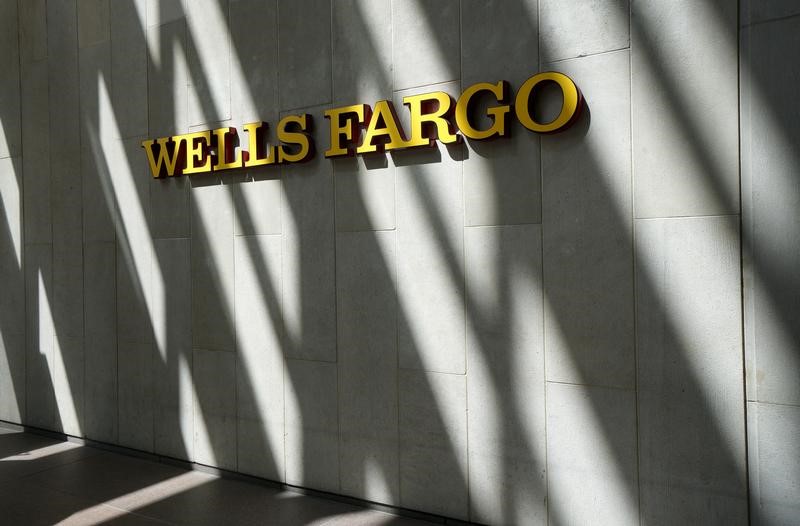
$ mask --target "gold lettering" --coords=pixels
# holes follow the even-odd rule
[[[411,116],[411,135],[405,146],[409,147],[433,145],[437,139],[446,144],[457,143],[462,138],[456,134],[452,122],[448,119],[452,118],[453,100],[447,93],[438,91],[424,94],[407,96],[403,98],[404,105],[408,106]],[[428,133],[424,133],[423,126],[427,129]]]
[[[370,118],[370,109],[368,105],[364,104],[340,107],[325,111],[324,115],[330,122],[330,148],[324,152],[325,158],[354,155],[356,148],[353,144],[357,137],[359,125]],[[342,147],[342,140],[344,137],[346,144]]]
[[[216,158],[212,169],[216,171],[242,167],[243,165],[241,151],[236,149],[237,129],[232,127],[213,129],[214,138],[216,143]]]
[[[398,121],[393,105],[390,101],[382,100],[376,103],[361,145],[357,149],[357,153],[361,154],[379,151],[388,151],[406,147],[407,144],[403,136],[403,131]],[[388,137],[388,140],[381,141],[376,144],[374,140],[380,137]]]
[[[308,132],[311,128],[312,124],[312,116],[308,114],[290,115],[285,117],[278,123],[277,134],[279,141],[283,143],[279,149],[278,159],[280,163],[288,163],[305,161],[313,155],[313,150]],[[284,146],[288,144],[296,146],[294,154]],[[287,129],[291,125],[297,125],[299,132],[294,132]]]
[[[185,154],[181,151],[184,146],[184,141],[181,135],[176,137],[165,137],[155,140],[148,140],[142,141],[141,145],[145,149],[153,178],[164,177],[164,171],[170,177],[183,172],[183,165],[178,162]],[[159,147],[157,160],[155,157],[153,146],[157,143]]]
[[[508,135],[507,123],[510,107],[507,103],[509,96],[509,84],[505,81],[500,81],[496,84],[482,83],[474,84],[466,89],[459,98],[455,110],[455,118],[459,131],[467,138],[478,140],[488,139],[494,137],[500,137]],[[474,96],[482,92],[490,92],[501,105],[488,108],[487,113],[493,120],[492,126],[485,130],[477,130],[470,121],[470,104]]]
[[[553,133],[561,130],[574,122],[578,117],[583,98],[575,83],[564,74],[556,72],[544,72],[533,76],[523,83],[516,95],[515,110],[520,123],[529,130],[540,133]],[[535,120],[530,109],[530,99],[536,95],[536,86],[543,82],[555,82],[561,90],[563,95],[563,101],[560,114],[552,121],[548,123],[540,123]]]
[[[211,131],[202,131],[173,137],[176,141],[180,138],[186,141],[186,166],[183,171],[184,174],[193,174],[211,171],[211,159],[209,150],[211,138]]]
[[[464,136],[475,141],[510,135],[509,118],[513,112],[524,127],[536,133],[554,133],[566,128],[578,118],[583,104],[583,97],[575,83],[566,75],[556,72],[537,73],[525,81],[512,101],[509,84],[505,81],[477,83],[465,88],[456,102],[448,93],[441,91],[404,96],[402,100],[409,112],[410,128],[407,136],[390,100],[379,100],[372,108],[366,104],[357,104],[329,109],[323,113],[329,121],[330,146],[323,154],[329,158],[434,145],[437,140],[445,144],[460,143]],[[266,135],[269,125],[265,122],[246,123],[240,128],[248,134],[247,149],[240,142],[239,132],[233,126],[143,141],[141,145],[145,150],[153,178],[304,161],[314,155],[314,140],[310,134],[313,124],[311,114],[287,115],[277,124],[275,144],[269,144]],[[539,122],[532,106],[537,96],[542,97],[541,88],[542,83],[554,83],[561,91],[563,102],[558,116],[549,122]]]
[[[266,122],[257,122],[243,125],[243,128],[248,135],[248,152],[243,152],[244,162],[244,167],[253,167],[274,164],[276,155],[276,148],[273,144],[266,148],[264,142],[264,133],[268,126]]]

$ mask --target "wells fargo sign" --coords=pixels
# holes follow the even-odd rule
[[[403,97],[403,104],[409,112],[410,124],[408,131],[402,128],[392,102],[383,99],[373,105],[359,104],[325,110],[325,118],[329,120],[329,147],[323,154],[328,158],[429,146],[434,145],[437,140],[445,144],[459,143],[464,136],[475,141],[509,136],[509,119],[512,112],[525,128],[535,133],[554,133],[565,129],[577,119],[583,104],[582,95],[573,81],[561,72],[545,72],[534,75],[521,85],[512,105],[509,82],[478,83],[468,87],[455,102],[447,93],[439,91]],[[311,136],[312,118],[308,113],[283,117],[276,127],[276,145],[268,141],[268,124],[262,121],[241,126],[248,138],[240,145],[237,128],[227,127],[142,141],[145,150],[153,177],[175,176],[305,161],[314,155],[314,144]],[[532,103],[544,83],[556,84],[563,95],[561,111],[555,119],[547,123],[538,122],[532,113]],[[474,121],[474,106],[479,97],[491,97],[497,104],[485,110],[493,123],[487,128],[479,129]]]

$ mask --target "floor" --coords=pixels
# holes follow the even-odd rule
[[[0,428],[0,520],[4,524],[37,525],[62,524],[167,525],[171,524],[214,525],[224,524],[360,526],[374,525],[423,526],[431,523],[392,515],[321,498],[313,497],[242,481],[223,478],[197,471],[190,471],[169,465],[19,431]]]

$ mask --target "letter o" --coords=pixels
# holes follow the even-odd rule
[[[538,133],[555,133],[567,127],[577,119],[583,100],[582,94],[573,81],[566,75],[556,72],[544,72],[535,75],[524,82],[517,93],[515,103],[515,112],[520,123],[528,129]],[[560,114],[552,121],[548,123],[540,123],[535,120],[530,112],[529,103],[531,96],[537,85],[547,81],[555,82],[561,90],[563,95],[563,101]]]

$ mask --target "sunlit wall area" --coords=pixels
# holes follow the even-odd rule
[[[789,5],[700,0],[190,0],[0,1],[0,419],[296,485],[457,519],[494,524],[789,524],[800,515],[798,303],[798,219],[796,67],[787,63],[797,43],[800,10]],[[456,98],[473,83],[509,81],[512,92],[539,71],[561,71],[577,83],[586,105],[567,130],[542,136],[524,128],[509,109],[510,137],[329,159],[329,109],[390,100],[403,130],[413,127],[404,98],[437,91]],[[243,125],[260,121],[271,146],[283,117],[306,114],[316,152],[306,161],[154,179],[142,141],[233,126],[243,151],[251,146]],[[562,98],[546,88],[530,104],[537,119],[556,116]],[[484,98],[473,109],[477,126],[492,126],[484,111],[503,104]]]

